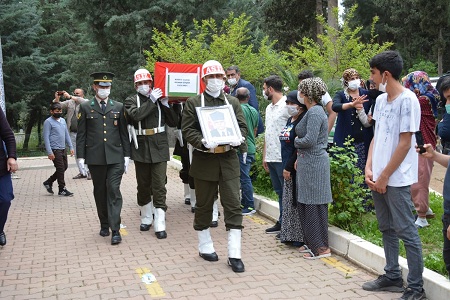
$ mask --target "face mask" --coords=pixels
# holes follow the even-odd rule
[[[387,80],[386,83],[383,84],[382,82],[383,82],[385,76],[384,75],[383,73],[382,80],[382,81],[379,85],[378,91],[379,90],[381,92],[386,92]]]
[[[296,116],[299,112],[298,108],[296,106],[286,105],[286,107],[287,111],[290,116]]]
[[[53,113],[53,117],[58,119],[59,118],[62,116],[62,113]]]
[[[348,82],[348,87],[350,90],[354,90],[358,89],[358,88],[360,85],[360,80],[358,79],[354,79],[356,80],[352,80]]]
[[[447,113],[450,114],[450,104],[446,104],[445,107]]]
[[[150,90],[150,86],[148,85],[141,85],[137,87],[137,92],[145,96],[148,96]]]
[[[297,98],[300,103],[304,105],[304,98],[302,97],[300,97],[300,92],[297,93]]]
[[[237,83],[237,82],[236,78],[230,78],[227,80],[230,85],[233,86]]]
[[[97,92],[97,96],[98,94],[99,98],[104,99],[108,97],[110,93],[110,89],[98,89]]]
[[[266,94],[264,88],[262,91],[262,94],[265,100],[269,100],[267,95]]]
[[[218,92],[223,89],[224,83],[222,79],[213,78],[209,78],[207,82],[207,86],[206,89],[210,92],[214,93]]]

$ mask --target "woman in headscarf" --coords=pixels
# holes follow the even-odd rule
[[[437,109],[440,98],[440,94],[431,84],[428,74],[423,71],[415,71],[410,73],[402,79],[403,86],[411,90],[416,94],[420,104],[421,112],[420,130],[422,134],[425,144],[431,144],[435,150],[437,141],[435,131],[436,125]],[[418,182],[411,186],[411,195],[418,217],[415,223],[418,228],[421,228],[429,226],[427,218],[433,218],[434,214],[429,206],[429,187],[433,165],[432,160],[427,159],[419,154],[418,177]]]
[[[322,96],[327,91],[327,87],[321,78],[316,77],[304,79],[298,86],[299,96],[299,102],[306,105],[307,111],[295,129],[297,136],[294,142],[295,147],[298,149],[297,158],[297,198],[304,235],[304,239],[305,245],[299,248],[305,259],[313,259],[331,256],[331,252],[328,242],[328,204],[332,202],[330,175],[330,164],[328,154],[326,151],[328,142],[328,127],[327,116],[323,108],[320,104]]]

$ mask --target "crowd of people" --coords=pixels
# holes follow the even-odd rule
[[[324,81],[307,70],[300,72],[298,89],[284,95],[282,78],[274,74],[264,79],[262,95],[269,102],[265,110],[265,125],[262,120],[254,86],[242,78],[239,66],[230,66],[225,70],[217,60],[206,61],[201,68],[201,78],[206,88],[204,92],[181,103],[172,104],[159,88],[154,88],[152,75],[145,69],[137,69],[133,77],[136,94],[129,96],[123,104],[109,98],[114,74],[107,72],[92,73],[94,98],[85,100],[83,89],[75,89],[72,95],[64,91],[56,93],[50,107],[50,116],[44,123],[44,139],[46,151],[56,170],[43,184],[47,192],[53,194],[53,182],[57,182],[59,196],[74,196],[66,187],[64,175],[68,165],[66,146],[76,158],[79,173],[74,179],[86,178],[92,181],[100,228],[99,234],[104,237],[111,235],[111,245],[122,243],[120,231],[122,200],[120,185],[123,174],[127,172],[130,159],[134,161],[137,185],[137,203],[140,208],[140,231],[148,231],[153,226],[157,239],[167,239],[166,225],[167,162],[170,158],[167,126],[177,128],[175,154],[181,155],[182,165],[180,176],[185,186],[184,200],[194,214],[193,228],[198,232],[198,256],[208,261],[218,261],[209,227],[218,227],[218,200],[223,207],[224,221],[228,234],[228,263],[234,272],[245,272],[241,251],[243,216],[256,213],[250,169],[255,160],[257,135],[264,133],[262,164],[270,178],[279,203],[278,221],[265,231],[285,243],[296,247],[304,259],[316,259],[331,256],[328,238],[328,205],[332,202],[328,137],[335,123],[334,144],[342,147],[349,138],[358,158],[357,166],[365,177],[365,186],[371,190],[386,257],[385,274],[362,286],[364,290],[403,292],[402,299],[426,299],[422,276],[423,268],[422,247],[418,229],[429,226],[427,219],[435,216],[429,205],[429,184],[434,161],[448,168],[449,157],[435,151],[437,142],[436,129],[444,144],[450,140],[450,76],[441,80],[439,92],[432,86],[428,74],[422,71],[413,72],[401,79],[403,60],[397,51],[385,51],[370,59],[370,78],[366,83],[355,68],[346,69],[342,75],[342,88],[332,99]],[[0,148],[0,182],[2,189],[0,200],[0,245],[6,245],[6,236],[3,230],[13,193],[10,173],[17,170],[14,137],[2,111],[0,117],[1,142],[6,146]],[[450,174],[444,180],[443,253],[446,267],[450,274]],[[405,289],[398,262],[399,240],[405,244],[409,271]],[[437,111],[441,97],[446,111],[441,122],[436,124]],[[62,118],[62,110],[66,110],[66,119]],[[201,122],[207,116],[210,122]],[[228,125],[227,118],[235,121]],[[412,210],[417,212],[416,220]]]

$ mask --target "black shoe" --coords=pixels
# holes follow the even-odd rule
[[[199,256],[203,258],[204,260],[209,261],[218,261],[218,254],[217,256],[216,252],[212,252],[214,253],[199,253]]]
[[[191,204],[190,199],[191,198],[185,198],[184,202],[186,205],[190,205]]]
[[[122,239],[119,231],[112,231],[111,244],[111,245],[115,245],[121,243]]]
[[[280,240],[281,238],[281,233],[279,233],[281,232],[277,233],[275,238],[277,239],[275,240]]]
[[[407,288],[400,299],[401,300],[420,300],[427,299],[424,289],[423,288],[420,292],[418,291],[413,290],[409,288]]]
[[[367,282],[362,285],[362,288],[367,291],[381,291],[398,292],[402,292],[404,291],[402,278],[401,278],[394,280],[389,279],[386,275],[380,275],[376,280]]]
[[[277,221],[277,223],[273,226],[265,230],[266,233],[269,234],[276,234],[280,232],[281,228],[281,224]]]
[[[243,272],[245,271],[245,267],[241,259],[233,258],[228,258],[228,265],[231,266],[232,270],[235,272],[240,273],[238,272]]]
[[[210,225],[210,227],[218,227],[218,221],[212,221]]]
[[[191,212],[194,213],[195,213],[195,207],[191,207]]]
[[[105,237],[110,235],[109,228],[101,228],[100,232],[99,233],[100,236]]]
[[[0,246],[2,246],[6,245],[7,242],[5,233],[3,232],[1,233],[0,234]]]
[[[140,224],[140,231],[149,231],[150,227],[151,229],[151,224]]]
[[[158,232],[155,232],[156,237],[159,239],[163,239],[167,238],[167,234],[166,231],[162,231]]]
[[[66,196],[70,197],[73,196],[73,193],[69,191],[65,188],[64,188],[60,190],[59,189],[58,195],[61,196]]]
[[[48,193],[53,194],[54,194],[54,191],[52,189],[52,185],[46,181],[44,182],[43,183],[43,184]]]
[[[88,177],[80,173],[79,174],[73,177],[73,179],[82,179]]]

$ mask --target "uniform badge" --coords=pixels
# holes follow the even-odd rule
[[[118,121],[116,119],[114,122],[115,127],[116,126],[118,125]]]
[[[77,119],[80,119],[82,114],[81,113],[80,111],[77,116]]]

